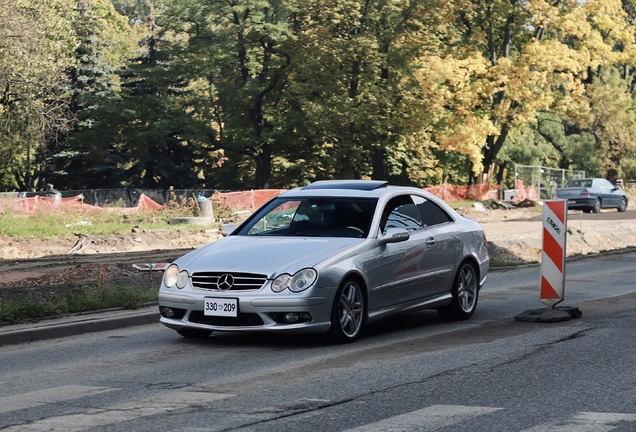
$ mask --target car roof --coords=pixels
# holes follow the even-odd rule
[[[298,188],[285,192],[278,196],[287,198],[298,197],[343,197],[350,198],[354,197],[361,198],[375,198],[379,199],[383,198],[388,199],[398,194],[406,194],[406,193],[419,195],[436,202],[448,209],[448,205],[442,200],[430,193],[422,189],[414,187],[389,185],[387,181],[367,180],[324,180],[315,182],[303,187]]]
[[[339,189],[362,190],[366,191],[375,190],[380,188],[387,187],[388,183],[387,181],[370,180],[324,180],[320,181],[317,181],[301,188],[303,190],[334,189]]]

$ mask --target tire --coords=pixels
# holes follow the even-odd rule
[[[450,320],[467,320],[472,316],[477,307],[479,291],[477,272],[474,265],[468,261],[464,261],[460,266],[459,270],[456,275],[451,292],[452,296],[452,301],[448,306],[437,309],[438,313],[443,319]]]
[[[335,296],[331,313],[331,326],[327,333],[328,339],[336,343],[349,343],[355,341],[358,337],[363,324],[365,313],[365,301],[360,284],[355,279],[349,278],[342,283]]]
[[[183,328],[178,330],[177,329],[177,333],[183,337],[193,339],[201,339],[209,337],[212,333],[212,331],[204,330],[189,328]]]
[[[621,197],[621,202],[617,210],[619,211],[617,212],[625,212],[627,208],[627,200],[625,197]]]
[[[602,204],[600,199],[598,198],[597,198],[592,209],[592,212],[595,213],[599,213],[601,212]]]

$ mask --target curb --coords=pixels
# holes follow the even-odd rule
[[[33,324],[23,324],[0,327],[0,346],[32,342],[69,336],[112,330],[135,326],[158,323],[160,316],[157,306],[150,306],[134,310],[101,311],[94,313],[40,321]]]

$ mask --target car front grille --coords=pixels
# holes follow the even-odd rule
[[[226,276],[230,275],[233,282],[232,287],[223,290],[235,291],[240,290],[258,290],[264,285],[267,279],[267,275],[247,273],[210,272],[198,272],[192,274],[192,284],[196,289],[211,290],[215,290],[220,289],[217,283],[222,276],[226,282],[229,278]]]
[[[194,323],[223,326],[260,326],[264,324],[259,315],[254,313],[239,313],[237,317],[227,317],[205,316],[202,311],[192,311],[189,317],[189,321]]]

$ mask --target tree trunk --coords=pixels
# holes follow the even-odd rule
[[[382,148],[376,148],[374,151],[374,158],[372,178],[374,180],[385,180],[384,166],[384,162],[386,157],[386,149]]]
[[[256,189],[266,189],[270,188],[271,175],[272,165],[272,150],[268,144],[263,144],[259,153],[255,156],[256,166]]]

